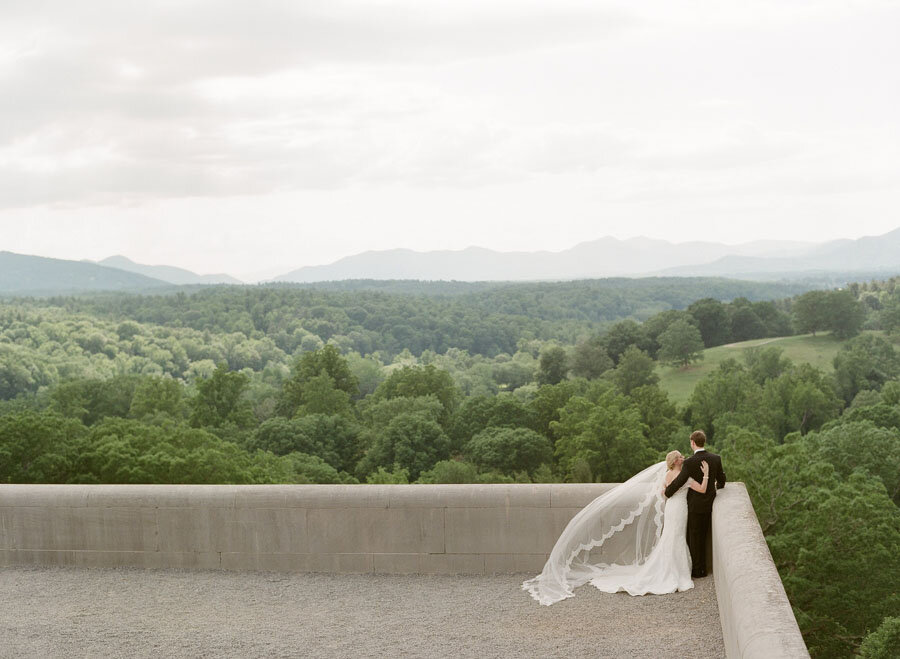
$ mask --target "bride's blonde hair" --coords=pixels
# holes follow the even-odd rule
[[[669,470],[673,469],[676,459],[682,456],[678,450],[674,450],[669,452],[666,456],[666,461],[667,469]]]

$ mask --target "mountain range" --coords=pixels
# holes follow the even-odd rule
[[[736,245],[707,242],[673,243],[645,238],[619,240],[609,237],[579,244],[570,249],[557,252],[501,252],[475,247],[454,251],[419,252],[401,249],[366,252],[344,258],[327,265],[304,267],[277,277],[275,281],[306,283],[350,279],[398,279],[478,281],[487,280],[559,280],[624,276],[715,276],[748,279],[790,279],[806,275],[833,272],[848,274],[900,273],[900,228],[883,235],[852,240],[837,240],[824,243],[773,241],[760,241]]]
[[[883,235],[822,243],[778,241],[760,241],[736,245],[697,241],[677,244],[646,238],[620,240],[610,237],[582,243],[564,251],[502,252],[478,247],[425,252],[402,249],[363,252],[325,265],[300,267],[270,281],[302,283],[350,280],[503,281],[567,280],[611,277],[668,276],[710,276],[757,280],[794,279],[829,276],[840,282],[900,274],[900,228]],[[47,294],[103,290],[134,291],[160,289],[175,286],[244,283],[228,274],[201,275],[173,266],[139,264],[121,255],[113,256],[98,262],[64,260],[0,252],[0,294]]]
[[[98,262],[100,265],[136,273],[165,282],[176,285],[211,284],[224,284],[239,285],[245,282],[226,274],[219,274],[199,275],[185,269],[164,265],[145,265],[137,263],[121,255],[109,257]]]
[[[732,255],[755,258],[794,258],[802,256],[817,247],[811,243],[763,241],[734,246],[709,242],[693,242],[674,244],[666,241],[643,238],[620,240],[606,236],[598,240],[581,243],[570,249],[557,252],[502,252],[476,247],[455,251],[447,250],[424,252],[402,249],[371,251],[343,258],[328,265],[304,267],[276,277],[274,281],[302,283],[349,279],[399,279],[476,281],[491,280],[521,281],[526,280],[564,280],[624,276],[643,276],[655,274],[663,268],[690,267],[711,262]]]
[[[659,274],[671,276],[724,276],[740,278],[758,278],[762,275],[776,274],[787,277],[792,273],[834,271],[839,270],[844,272],[888,270],[900,271],[900,228],[879,236],[862,237],[856,240],[837,240],[818,245],[804,253],[792,257],[784,256],[763,257],[748,255],[729,254],[706,264],[671,267],[661,270]]]
[[[168,283],[136,273],[91,263],[24,255],[4,251],[0,253],[0,294],[27,295],[47,295],[91,291],[122,291],[135,292],[171,287]]]

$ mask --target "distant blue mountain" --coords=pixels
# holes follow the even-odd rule
[[[528,252],[502,252],[476,247],[453,251],[449,250],[422,252],[405,249],[366,252],[344,258],[327,265],[303,267],[278,277],[274,281],[306,283],[310,282],[355,279],[391,280],[396,279],[477,281],[565,280],[622,276],[642,276],[668,267],[691,266],[707,263],[731,254],[755,256],[793,256],[806,253],[815,248],[815,244],[779,241],[765,241],[733,246],[709,242],[673,243],[645,238],[622,240],[606,237],[598,240],[582,243],[570,249],[557,252],[544,251]]]
[[[710,263],[669,268],[663,270],[658,274],[672,276],[722,276],[759,279],[763,275],[776,275],[789,278],[792,274],[805,274],[817,272],[836,272],[849,273],[856,272],[894,274],[900,272],[900,228],[882,235],[863,237],[856,240],[836,240],[817,246],[805,254],[791,257],[763,257],[728,255]]]
[[[146,265],[137,263],[120,254],[99,261],[98,264],[140,274],[169,283],[177,285],[210,284],[226,284],[239,285],[243,282],[227,274],[220,274],[200,275],[185,269],[164,265]]]
[[[157,290],[172,287],[169,283],[135,273],[91,263],[48,258],[0,251],[0,295],[48,295],[92,291],[127,291],[131,292]]]

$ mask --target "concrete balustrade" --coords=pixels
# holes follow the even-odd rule
[[[39,565],[102,567],[183,568],[351,573],[470,573],[539,573],[562,528],[582,507],[614,485],[610,484],[490,485],[310,485],[258,486],[202,485],[0,485],[0,566]],[[713,574],[728,657],[808,657],[794,617],[743,484],[730,482],[718,495],[713,512]]]
[[[284,486],[120,485],[0,485],[0,565],[47,564],[51,565],[207,568],[300,571],[402,573],[494,573],[539,571],[560,532],[575,513],[611,485],[565,485],[288,485]]]
[[[809,655],[782,583],[769,551],[745,487],[743,483],[731,483],[718,492],[713,509],[713,571],[721,623],[728,657],[769,659],[779,657],[808,657]]]

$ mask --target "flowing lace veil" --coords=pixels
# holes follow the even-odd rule
[[[661,536],[665,498],[662,492],[666,471],[665,461],[653,465],[595,499],[572,518],[558,539],[540,575],[523,583],[522,587],[543,605],[549,605],[573,595],[573,589],[601,574],[612,565],[641,565]]]

